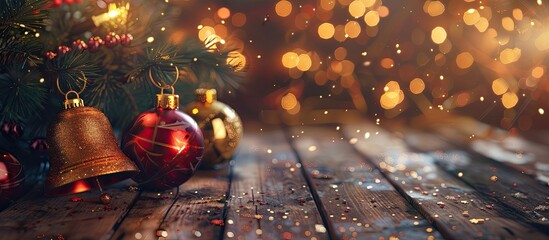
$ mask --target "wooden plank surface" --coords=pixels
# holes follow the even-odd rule
[[[138,192],[128,190],[128,181],[106,189],[106,193],[112,194],[113,198],[110,205],[105,206],[99,200],[100,192],[94,191],[67,196],[51,197],[45,197],[40,193],[33,195],[38,197],[27,198],[20,201],[0,213],[0,238],[5,239],[108,239],[112,234],[112,230],[128,211],[138,194]]]
[[[167,213],[159,228],[158,235],[162,235],[164,230],[169,239],[190,239],[194,238],[211,239],[219,239],[223,232],[225,205],[227,193],[229,186],[229,165],[219,170],[201,170],[187,182],[180,186],[180,191],[177,199]],[[239,158],[238,154],[235,158]]]
[[[515,131],[506,131],[502,129],[488,125],[472,118],[452,116],[453,117],[419,118],[415,121],[414,126],[420,129],[424,129],[432,132],[445,139],[484,156],[503,163],[522,172],[533,176],[545,185],[549,187],[549,147],[526,139],[522,137]]]
[[[539,184],[533,178],[507,166],[477,154],[466,152],[456,146],[442,140],[437,136],[427,132],[414,130],[401,125],[392,125],[392,129],[401,133],[407,143],[413,148],[423,152],[427,152],[434,157],[441,167],[451,174],[458,177],[470,185],[477,191],[496,200],[508,208],[513,209],[517,212],[515,218],[518,220],[538,225],[549,229],[549,198],[549,188]]]
[[[355,152],[349,142],[342,140],[335,126],[329,129],[325,127],[294,127],[291,132],[293,143],[301,159],[305,170],[314,190],[320,199],[321,207],[325,214],[333,232],[335,239],[388,239],[392,238],[411,239],[442,239],[441,235],[407,202],[372,164],[363,161],[362,157]]]
[[[231,189],[224,234],[224,239],[328,239],[327,232],[309,189],[300,169],[297,159],[281,131],[271,131],[265,130],[254,135],[253,130],[248,130],[241,144],[241,152],[239,156],[234,162]]]
[[[457,177],[446,172],[439,168],[435,162],[433,157],[428,155],[411,151],[402,139],[398,138],[385,130],[371,123],[361,123],[344,126],[344,132],[348,139],[357,138],[355,148],[369,158],[408,199],[411,203],[427,217],[445,237],[452,239],[544,239],[548,237],[535,228],[516,219],[516,212],[500,204],[495,200],[476,191]]]

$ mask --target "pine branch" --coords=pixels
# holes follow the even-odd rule
[[[9,36],[8,31],[4,31],[0,33],[0,65],[5,65],[11,62],[22,62],[27,61],[33,65],[36,65],[42,62],[40,57],[36,55],[42,48],[42,44],[33,36],[25,36],[21,37],[13,36]]]
[[[46,0],[0,0],[0,29],[20,29],[35,32],[40,29],[45,25],[43,20],[47,17],[46,12],[42,8],[50,1]]]
[[[0,110],[1,114],[0,121],[24,121],[36,116],[36,113],[44,109],[45,101],[47,97],[47,87],[38,80],[41,79],[40,73],[35,69],[30,69],[24,64],[21,66],[14,63],[13,64],[6,66],[2,74],[0,74]]]
[[[67,92],[65,91],[72,90],[79,91],[84,86],[84,82],[91,84],[94,78],[98,76],[99,69],[96,64],[98,55],[94,55],[86,51],[77,50],[73,49],[62,56],[58,56],[51,60],[46,62],[48,71],[53,72],[59,79],[59,83],[62,91]]]

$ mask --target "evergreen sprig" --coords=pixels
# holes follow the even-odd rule
[[[20,67],[18,64],[12,63],[1,70],[5,73],[0,74],[0,113],[1,111],[0,120],[1,122],[8,121],[21,121],[35,117],[38,112],[44,109],[46,98],[47,100],[47,88],[45,84],[40,82],[41,76],[39,72],[34,68],[29,68],[27,63]]]
[[[11,29],[21,29],[30,31],[35,32],[43,27],[45,23],[43,21],[46,17],[46,11],[42,8],[50,1],[46,0],[23,0],[19,1],[9,0],[0,0],[0,30]]]

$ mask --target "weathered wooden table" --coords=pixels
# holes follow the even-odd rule
[[[239,153],[231,163],[223,169],[212,171],[201,171],[178,189],[161,192],[140,192],[128,187],[135,183],[129,181],[110,187],[107,191],[115,196],[110,206],[104,206],[97,201],[98,191],[52,198],[43,197],[39,187],[15,204],[0,213],[0,239],[269,239],[540,239],[549,239],[549,150],[542,144],[511,136],[505,132],[468,119],[453,118],[442,121],[423,120],[416,124],[384,124],[380,126],[368,122],[338,125],[311,125],[283,128],[249,123]]]

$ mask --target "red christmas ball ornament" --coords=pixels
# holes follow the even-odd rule
[[[57,7],[62,6],[60,5],[64,2],[61,0],[54,0],[52,1],[54,6]]]
[[[116,47],[116,46],[120,40],[120,36],[117,34],[113,32],[110,32],[109,34],[105,36],[105,40],[104,41],[106,46],[110,48]]]
[[[68,46],[59,46],[57,50],[57,52],[59,56],[63,56],[68,52],[71,50]]]
[[[98,51],[99,51],[100,46],[104,44],[103,38],[102,40],[99,36],[93,36],[95,37],[91,37],[88,41],[88,48],[90,52],[94,53]]]
[[[88,45],[83,41],[79,39],[74,41],[73,40],[72,47],[73,49],[84,50],[88,48]]]
[[[24,177],[22,165],[20,163],[16,158],[7,152],[0,150],[0,209],[5,207],[15,200],[23,193],[24,185]]]
[[[130,42],[133,40],[133,36],[132,35],[128,33],[129,34],[124,34],[120,36],[120,42],[123,46],[127,46],[132,43]]]
[[[178,110],[179,96],[172,94],[157,94],[157,108],[141,113],[136,119],[125,135],[122,144],[123,151],[129,158],[133,160],[140,169],[140,173],[133,179],[139,183],[143,188],[153,190],[164,190],[179,186],[193,176],[202,158],[204,150],[203,136],[200,129],[195,121],[188,115]]]

